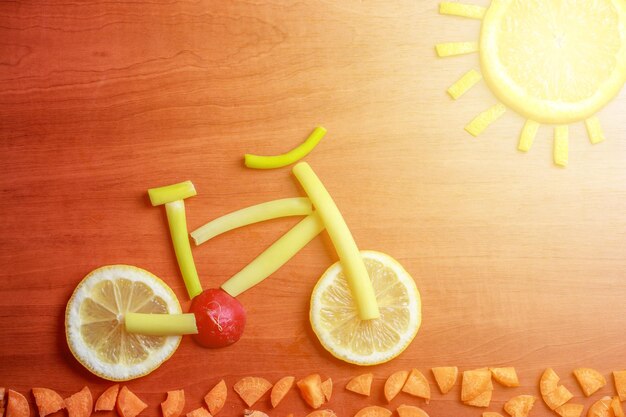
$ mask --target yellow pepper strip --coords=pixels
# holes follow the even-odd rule
[[[473,42],[453,42],[437,44],[436,47],[436,52],[439,57],[446,57],[459,55],[472,53],[478,51],[479,47],[478,42]]]
[[[569,134],[567,125],[562,125],[554,127],[554,163],[562,167],[566,167],[568,163],[568,138]]]
[[[168,336],[173,335],[198,334],[194,313],[180,314],[155,314],[133,313],[127,313],[125,316],[125,327],[127,332],[132,333],[151,336]]]
[[[221,288],[229,294],[234,297],[255,286],[277,270],[289,260],[325,228],[317,213],[315,212],[305,218],[270,246],[249,264],[223,284]]]
[[[283,167],[291,164],[301,159],[313,150],[313,149],[325,135],[327,131],[324,127],[316,127],[309,137],[301,144],[285,154],[272,156],[262,156],[250,154],[245,154],[244,158],[245,164],[248,168],[263,169],[270,169]]]
[[[599,119],[595,115],[585,120],[586,127],[590,140],[592,144],[596,144],[601,142],[605,140],[605,137],[601,127]]]
[[[482,79],[482,75],[477,71],[472,69],[465,74],[456,82],[448,88],[447,92],[452,98],[456,100],[464,94],[478,82]]]
[[[176,256],[183,279],[190,298],[194,297],[202,292],[202,289],[194,262],[188,235],[184,201],[183,199],[197,194],[193,185],[190,181],[181,183],[147,190],[153,206],[164,204],[166,209],[170,232],[171,237]]]
[[[527,119],[522,130],[519,140],[518,145],[518,150],[525,152],[529,151],[533,143],[538,130],[541,125],[537,122],[531,119]]]
[[[487,9],[486,7],[475,5],[469,4],[465,4],[454,2],[441,2],[439,9],[439,13],[443,15],[447,15],[463,17],[475,19],[482,19]]]
[[[312,205],[309,199],[305,197],[298,197],[294,198],[286,198],[259,204],[252,206],[224,215],[209,222],[195,230],[190,234],[197,246],[218,235],[234,229],[255,223],[272,219],[283,217],[303,215],[308,215],[312,213]]]
[[[469,124],[465,126],[465,130],[472,135],[476,137],[480,134],[491,124],[503,115],[506,111],[506,107],[501,103],[499,103],[482,112],[472,120]]]
[[[335,248],[338,255],[360,318],[366,320],[378,318],[380,314],[373,287],[359,250],[347,225],[332,198],[318,177],[307,163],[302,162],[293,167],[293,172],[307,194],[321,218]]]

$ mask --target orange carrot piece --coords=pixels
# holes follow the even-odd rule
[[[625,417],[624,411],[620,402],[619,397],[613,397],[610,405],[612,411],[615,416],[616,417]]]
[[[163,417],[179,417],[182,413],[185,403],[185,398],[184,389],[179,390],[169,391],[168,390],[166,400],[161,403],[161,408]]]
[[[270,396],[272,407],[276,407],[283,399],[292,387],[295,381],[295,377],[291,376],[285,376],[275,383],[272,388]]]
[[[6,417],[30,417],[30,408],[27,399],[21,394],[10,389],[8,391],[8,401],[6,411]]]
[[[548,394],[542,394],[542,397],[547,406],[552,410],[554,410],[559,407],[563,405],[573,398],[573,394],[563,385],[559,385],[555,390]]]
[[[587,417],[612,417],[611,406],[612,398],[606,396],[592,404],[587,413]]]
[[[626,370],[621,371],[613,371],[614,382],[616,391],[619,397],[620,401],[626,401]]]
[[[256,410],[251,410],[247,409],[245,410],[244,411],[244,417],[269,417],[266,413]]]
[[[448,393],[453,387],[458,377],[458,367],[454,366],[449,367],[435,367],[431,369],[437,383],[442,394]]]
[[[116,402],[119,390],[119,384],[115,384],[104,391],[99,397],[96,401],[95,406],[95,411],[112,411],[115,407]]]
[[[402,389],[402,391],[417,397],[424,398],[428,404],[430,398],[430,387],[428,382],[424,375],[417,369],[412,369]]]
[[[198,408],[191,411],[186,414],[186,417],[211,417],[210,413],[207,409],[203,407]]]
[[[308,416],[305,417],[337,417],[333,410],[327,409],[324,409],[320,410],[316,410],[306,415]],[[292,413],[290,417],[293,417]]]
[[[44,417],[48,415],[58,411],[65,407],[64,399],[55,391],[47,388],[32,388],[32,392],[39,412],[39,417]]]
[[[489,368],[493,377],[497,382],[506,387],[515,387],[520,386],[518,377],[516,371],[514,367],[501,367],[497,368]]]
[[[578,368],[573,371],[575,376],[585,395],[585,396],[589,397],[590,396],[605,385],[606,385],[606,380],[603,375],[596,370],[591,368]]]
[[[490,403],[492,396],[493,389],[488,389],[487,390],[477,396],[471,400],[464,402],[464,404],[476,407],[488,407]]]
[[[246,404],[250,407],[258,401],[273,385],[267,380],[261,377],[245,377],[234,384],[234,389]]]
[[[387,402],[391,402],[397,395],[401,391],[407,380],[409,375],[409,372],[405,370],[400,370],[390,375],[387,379],[384,386],[384,394]]]
[[[373,379],[373,373],[367,373],[365,374],[359,375],[351,379],[346,385],[346,389],[352,392],[366,396],[369,396],[371,392],[371,387]]]
[[[389,417],[393,414],[391,411],[385,408],[378,406],[368,406],[361,409],[356,413],[354,417]]]
[[[489,389],[493,388],[491,381],[491,372],[485,368],[480,369],[464,371],[462,379],[462,387],[461,398],[463,402],[470,401]]]
[[[482,417],[503,417],[502,414],[501,414],[497,412],[483,412],[481,416]]]
[[[116,407],[118,413],[120,417],[135,417],[147,408],[147,404],[140,399],[131,391],[124,385],[119,392],[117,400]]]
[[[568,403],[556,408],[554,411],[561,417],[580,417],[584,409],[584,405],[580,404],[574,404]]]
[[[315,409],[319,408],[325,401],[324,393],[322,389],[321,378],[319,374],[311,374],[296,383],[300,391],[302,397],[308,405]]]
[[[225,381],[222,379],[205,395],[204,400],[212,416],[216,415],[223,407],[226,401],[227,395],[227,387]]]
[[[321,386],[324,396],[326,402],[330,401],[332,395],[333,385],[332,379],[330,377],[328,378],[322,382]],[[327,411],[331,411],[333,410],[329,410]]]
[[[91,415],[93,408],[93,398],[89,389],[86,385],[78,392],[65,399],[64,401],[66,409],[67,409],[68,417],[88,417]]]
[[[429,415],[422,409],[416,406],[406,405],[403,404],[398,407],[396,411],[400,417],[429,417]]]
[[[536,400],[535,396],[527,395],[519,395],[512,398],[504,404],[504,410],[512,417],[527,417],[534,404]]]

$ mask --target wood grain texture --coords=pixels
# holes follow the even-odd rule
[[[523,393],[538,395],[537,382],[544,368],[553,366],[579,402],[586,404],[614,391],[611,383],[587,400],[570,374],[576,366],[594,367],[607,376],[611,370],[626,368],[626,163],[625,92],[598,114],[608,140],[590,146],[582,124],[571,125],[570,166],[561,170],[552,164],[551,129],[541,128],[530,154],[517,153],[515,145],[524,120],[509,112],[477,139],[463,132],[463,125],[496,101],[483,83],[454,103],[445,93],[446,88],[479,62],[475,55],[443,59],[435,58],[434,43],[477,39],[480,22],[438,15],[436,1],[270,1],[41,1],[0,1],[0,236],[0,385],[26,393],[34,386],[51,387],[66,397],[87,384],[96,396],[111,384],[87,373],[71,356],[63,336],[64,307],[75,286],[89,271],[104,264],[127,263],[143,267],[168,281],[187,309],[189,303],[174,260],[162,209],[149,207],[147,188],[192,179],[200,194],[187,202],[188,223],[192,229],[217,216],[254,203],[302,194],[288,169],[258,172],[243,167],[243,153],[275,154],[293,148],[319,123],[330,132],[307,159],[334,196],[361,248],[389,252],[413,275],[423,296],[423,326],[409,349],[394,361],[365,370],[336,361],[319,346],[307,322],[308,297],[317,278],[336,258],[326,237],[317,238],[272,277],[240,297],[249,315],[245,335],[235,346],[220,350],[204,350],[186,337],[174,357],[149,376],[127,384],[150,406],[142,415],[157,416],[166,391],[184,387],[188,400],[185,413],[199,406],[205,393],[223,377],[230,388],[224,416],[240,415],[245,406],[231,389],[241,376],[260,375],[273,382],[288,374],[301,378],[314,371],[333,378],[336,387],[329,407],[346,417],[365,405],[384,404],[382,389],[385,378],[398,369],[420,368],[433,385],[433,399],[429,405],[402,394],[388,406],[392,409],[403,403],[422,405],[433,416],[477,416],[481,410],[459,404],[460,386],[443,397],[435,388],[430,366],[456,365],[463,369],[503,365],[516,366],[523,386],[511,390],[496,386],[491,410],[501,411],[507,398]],[[193,250],[204,286],[219,286],[298,220],[285,218],[225,234]],[[373,396],[366,398],[344,391],[349,378],[367,371],[374,372]],[[308,409],[294,391],[270,415],[305,415]],[[550,415],[540,400],[533,415]],[[270,410],[267,396],[256,408]]]

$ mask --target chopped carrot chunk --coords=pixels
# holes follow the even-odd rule
[[[86,386],[78,392],[72,395],[64,400],[66,410],[67,408],[68,417],[88,417],[91,415],[93,407],[93,400],[92,395],[88,387]]]
[[[606,385],[606,380],[603,375],[598,372],[597,370],[589,368],[576,368],[573,372],[585,395],[588,397],[604,386]]]
[[[445,394],[451,390],[456,382],[458,375],[458,367],[454,366],[450,367],[435,367],[431,369],[437,383],[442,394]]]
[[[613,397],[610,406],[611,404],[611,409],[615,417],[623,417],[625,416],[619,397]]]
[[[580,417],[582,414],[585,405],[579,404],[573,404],[567,403],[569,404],[564,404],[553,410],[560,416],[563,417]]]
[[[234,389],[248,406],[250,407],[258,401],[273,385],[266,379],[259,377],[245,377],[234,384]]]
[[[622,401],[626,401],[626,370],[622,371],[614,371],[613,373],[615,388],[621,402]]]
[[[609,397],[604,397],[592,404],[587,413],[587,417],[612,417],[611,406],[612,399]]]
[[[373,373],[367,373],[365,374],[359,375],[350,380],[347,384],[346,389],[352,392],[363,395],[368,396],[370,395],[373,378]]]
[[[430,399],[430,387],[428,382],[424,375],[420,371],[416,369],[412,369],[409,375],[405,384],[402,389],[402,391],[415,396],[426,399],[427,404]]]
[[[104,391],[99,397],[96,401],[95,406],[95,411],[112,411],[115,407],[116,402],[119,390],[119,384],[115,384]]]
[[[8,389],[8,400],[6,412],[6,417],[30,417],[30,408],[29,404],[27,400],[23,395],[18,392]]]
[[[363,408],[356,413],[354,417],[390,417],[393,413],[391,411],[385,408],[378,406],[368,406]]]
[[[135,417],[148,407],[146,403],[145,403],[139,398],[131,391],[124,385],[119,392],[117,399],[116,408],[118,413],[120,417]]]
[[[332,379],[330,377],[323,381],[321,385],[322,389],[326,402],[330,401],[332,395],[333,385]]]
[[[65,404],[62,397],[55,391],[47,388],[32,388],[32,392],[39,412],[39,417],[44,417],[55,412],[60,410],[65,407]]]
[[[227,389],[225,381],[222,379],[205,395],[204,400],[210,412],[213,416],[217,414],[223,407],[226,401],[227,395]]]
[[[504,410],[512,417],[527,417],[534,404],[536,400],[535,396],[527,395],[519,395],[512,398],[504,404]]]
[[[554,410],[559,407],[563,405],[573,398],[573,395],[565,386],[561,385],[557,387],[557,389],[548,394],[542,394],[542,397],[547,406],[552,410]]]
[[[186,412],[186,417],[211,417],[211,415],[207,409],[203,407],[199,407],[187,413]]]
[[[162,412],[163,417],[179,417],[182,413],[185,403],[185,395],[184,390],[180,390],[168,391],[167,394],[166,400],[160,404]]]
[[[476,407],[488,407],[490,403],[492,396],[493,389],[488,389],[487,390],[477,396],[471,400],[464,402],[464,404]]]
[[[409,375],[409,372],[405,370],[400,370],[390,375],[387,379],[384,386],[384,394],[387,402],[391,402],[397,395],[401,391],[407,380]]]
[[[322,387],[321,378],[319,374],[312,374],[307,376],[301,380],[296,383],[301,393],[302,397],[308,405],[315,409],[319,408],[325,401],[324,393]]]
[[[493,386],[491,382],[491,372],[485,368],[480,369],[464,371],[462,379],[462,387],[461,398],[463,402],[466,402],[472,400],[489,389],[493,389]]]
[[[429,417],[429,415],[422,409],[416,406],[406,405],[403,404],[398,407],[396,411],[400,417]]]
[[[333,410],[327,409],[324,409],[320,410],[316,410],[306,415],[308,416],[305,417],[337,417]]]
[[[504,386],[509,387],[515,387],[519,386],[519,380],[516,371],[514,367],[501,367],[497,368],[489,368],[491,372],[494,379],[499,383]]]
[[[293,386],[296,377],[290,376],[285,376],[275,383],[272,389],[271,394],[271,401],[272,407],[276,407],[282,400]]]

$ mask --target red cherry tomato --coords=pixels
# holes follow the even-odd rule
[[[236,299],[221,289],[207,289],[193,299],[191,304],[190,311],[195,315],[198,334],[192,335],[196,342],[203,346],[212,348],[225,347],[238,341],[242,334],[245,326],[246,318],[246,314],[242,304]]]

